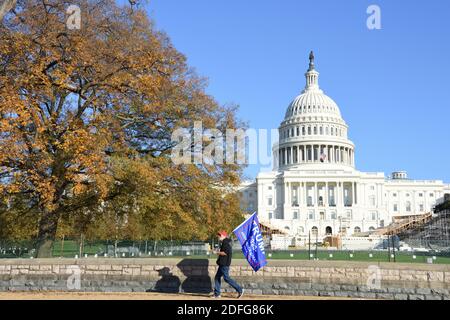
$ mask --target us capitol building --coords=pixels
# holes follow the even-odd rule
[[[255,181],[243,183],[240,188],[241,196],[241,208],[250,213],[257,211],[260,221],[285,232],[289,236],[317,235],[321,237],[328,235],[337,235],[350,236],[369,231],[389,225],[395,217],[419,215],[430,212],[435,204],[443,201],[444,195],[450,192],[450,185],[434,180],[410,180],[404,171],[395,172],[388,178],[381,172],[372,173],[358,171],[355,166],[355,145],[348,137],[348,126],[342,117],[338,105],[319,88],[319,74],[315,69],[313,53],[311,51],[309,67],[306,73],[306,86],[300,95],[296,97],[288,107],[284,118],[279,127],[279,142],[273,146],[273,172],[259,172]]]

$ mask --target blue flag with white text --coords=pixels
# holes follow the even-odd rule
[[[267,264],[265,253],[264,243],[261,231],[259,225],[258,218],[256,212],[247,219],[233,231],[239,240],[241,244],[243,253],[249,263],[255,272]]]

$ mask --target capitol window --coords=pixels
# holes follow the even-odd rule
[[[395,204],[393,206],[393,211],[396,212],[398,211],[398,206],[399,205]]]
[[[314,211],[310,211],[308,215],[308,219],[313,220],[314,220]]]
[[[419,193],[418,197],[419,195],[419,197],[423,197],[423,193]]]
[[[268,186],[268,190],[272,190],[272,186]]]
[[[425,205],[421,204],[419,206],[419,211],[423,212],[424,210],[424,206]]]
[[[298,211],[294,211],[293,214],[293,219],[297,220],[298,218],[299,220],[299,215]]]
[[[408,202],[406,202],[406,211],[409,212],[411,211],[411,204],[408,200]]]
[[[306,135],[306,131],[304,125],[302,128],[302,135]]]
[[[434,197],[434,194],[432,193],[430,193],[430,197]]]
[[[273,202],[272,197],[270,197],[266,200],[268,200],[268,206],[272,206],[272,205]]]
[[[393,193],[393,197],[397,197],[397,193]]]
[[[311,127],[308,127],[308,135],[311,135]]]

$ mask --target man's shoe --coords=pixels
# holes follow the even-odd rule
[[[240,299],[244,294],[244,289],[242,289],[242,290],[238,295],[237,299]]]

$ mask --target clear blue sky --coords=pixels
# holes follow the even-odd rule
[[[176,48],[188,56],[188,62],[199,74],[209,78],[208,92],[222,104],[233,103],[240,105],[239,116],[254,128],[277,128],[282,120],[289,102],[305,87],[304,73],[307,68],[309,50],[314,49],[316,56],[316,67],[320,74],[320,87],[336,101],[349,128],[349,137],[355,144],[356,167],[362,171],[383,171],[387,175],[396,170],[407,170],[412,179],[441,179],[450,184],[450,0],[411,1],[407,0],[316,0],[312,1],[300,0],[150,0],[147,8],[157,27],[168,34]],[[372,4],[380,5],[382,30],[371,30],[366,27],[367,7]],[[251,165],[246,171],[247,177],[254,177],[260,168]]]

